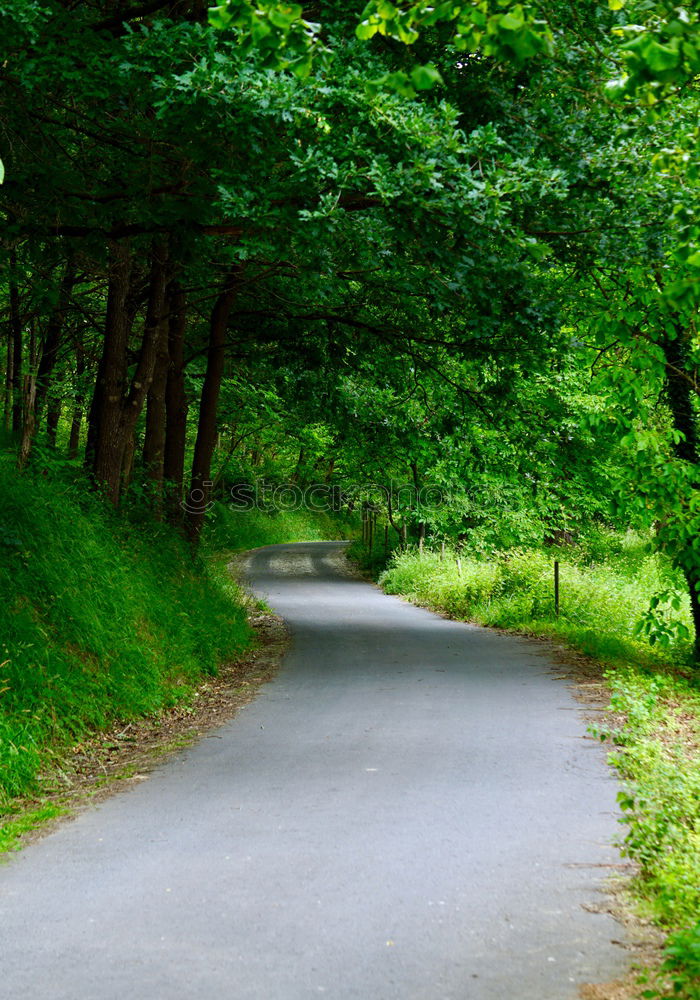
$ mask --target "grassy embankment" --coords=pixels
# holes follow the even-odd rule
[[[42,779],[67,750],[87,735],[142,716],[154,715],[193,697],[196,687],[222,663],[237,657],[252,642],[241,593],[228,572],[223,554],[279,542],[339,536],[343,527],[328,517],[306,513],[233,512],[219,507],[198,557],[194,561],[187,545],[171,527],[157,522],[145,509],[116,517],[85,484],[77,468],[16,475],[12,453],[0,454],[0,850],[23,831],[60,812],[60,806],[42,801]],[[27,797],[36,797],[35,809],[27,814]]]
[[[684,583],[665,558],[650,551],[646,540],[632,534],[603,533],[576,548],[517,551],[487,557],[457,553],[411,550],[395,555],[379,578],[384,590],[459,619],[515,630],[562,641],[599,661],[611,692],[611,715],[595,734],[612,745],[611,759],[624,781],[619,798],[625,832],[622,848],[640,866],[631,891],[640,912],[669,932],[663,972],[642,987],[647,997],[670,996],[692,1000],[700,999],[700,727],[700,687],[689,666],[691,621]],[[560,616],[554,616],[553,560],[560,559]],[[652,595],[666,592],[669,596],[660,602],[654,623],[646,614]],[[361,561],[375,569],[383,554],[379,548]],[[657,640],[651,646],[641,626],[645,621]]]

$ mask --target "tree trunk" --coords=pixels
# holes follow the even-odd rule
[[[206,372],[201,395],[197,435],[194,454],[190,487],[185,507],[187,532],[194,545],[198,543],[205,516],[210,504],[211,480],[211,462],[217,438],[217,414],[218,402],[224,370],[227,324],[235,296],[240,270],[237,265],[228,277],[224,288],[216,301],[211,315],[209,346]]]
[[[674,428],[682,433],[683,439],[672,444],[678,458],[698,466],[698,437],[693,402],[694,391],[689,376],[689,336],[680,323],[675,323],[675,339],[666,338],[662,343],[666,365],[666,391]],[[688,586],[695,634],[694,641],[694,655],[696,662],[700,664],[700,569],[697,554],[690,544],[678,559]]]
[[[133,477],[134,460],[136,448],[136,440],[134,432],[132,428],[131,433],[127,432],[124,444],[122,459],[121,482],[121,496],[127,493],[131,484]]]
[[[124,439],[121,423],[127,376],[127,354],[130,326],[127,304],[131,280],[131,253],[128,241],[111,243],[110,254],[104,347],[94,396],[91,423],[94,429],[94,447],[93,470],[96,483],[101,487],[112,504],[116,506],[119,500]]]
[[[184,344],[186,325],[186,303],[184,293],[177,283],[172,282],[169,289],[170,315],[168,333],[169,360],[165,396],[166,424],[163,471],[165,483],[167,517],[173,523],[181,523],[183,513],[182,506],[187,420],[187,403],[184,380]]]
[[[20,309],[20,303],[16,272],[17,268],[17,260],[16,255],[13,251],[10,255],[10,277],[9,286],[10,308],[10,329],[12,344],[12,357],[13,355],[11,388],[12,410],[12,430],[18,434],[22,428],[22,394],[21,390],[23,347],[23,340],[22,319]]]
[[[79,449],[80,435],[82,424],[82,411],[77,403],[73,410],[68,447],[68,457],[72,460],[77,459]]]
[[[14,375],[14,338],[11,321],[8,327],[7,343],[6,364],[5,394],[4,399],[4,427],[8,432],[12,430],[12,418]]]
[[[298,484],[301,475],[301,471],[305,461],[306,453],[303,444],[300,448],[297,463],[291,478],[291,484]]]
[[[17,467],[21,472],[26,467],[30,454],[35,431],[35,404],[36,382],[34,374],[29,374],[26,388],[25,409],[25,417],[23,421],[20,447],[17,462]]]
[[[127,386],[127,354],[131,317],[128,307],[131,267],[130,252],[127,243],[113,245],[108,295],[105,345],[103,356],[103,382],[100,393],[94,468],[96,482],[102,486],[108,499],[116,507],[120,496],[124,450],[133,433],[152,380],[158,348],[158,340],[163,328],[162,320],[166,285],[166,250],[163,244],[153,245],[147,312],[140,353],[132,382]]]
[[[68,454],[70,459],[76,459],[78,455],[82,419],[83,397],[81,385],[81,381],[85,371],[85,355],[81,344],[76,343],[76,378],[77,390],[74,401],[68,449]]]
[[[50,314],[45,331],[37,375],[36,396],[35,405],[37,422],[40,421],[43,404],[48,390],[60,347],[65,323],[65,317],[76,278],[75,266],[73,260],[69,258],[60,284],[57,302]]]
[[[164,471],[164,457],[166,433],[166,394],[169,364],[169,335],[168,324],[165,318],[165,285],[156,289],[152,305],[158,308],[158,314],[152,319],[159,325],[156,340],[156,354],[153,375],[147,398],[146,425],[143,455],[145,473],[153,488],[156,507],[160,513],[162,500]]]
[[[37,345],[36,330],[33,320],[30,326],[29,359],[29,370],[24,379],[23,386],[21,434],[17,465],[18,470],[22,471],[26,466],[29,460],[36,430],[36,375]]]
[[[414,460],[410,464],[413,478],[415,494],[414,501],[411,508],[414,515],[418,508],[418,502],[420,494],[420,479],[417,464]],[[418,529],[419,547],[422,549],[426,534],[426,525],[422,520],[418,522]]]
[[[84,460],[84,465],[87,470],[94,471],[97,442],[99,435],[99,418],[102,408],[102,402],[104,395],[104,350],[99,362],[87,418],[87,430]]]

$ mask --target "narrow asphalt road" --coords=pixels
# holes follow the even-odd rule
[[[295,640],[278,677],[232,722],[158,770],[150,780],[98,806],[0,867],[0,997],[16,1000],[307,1000],[318,996],[348,1000],[570,1000],[580,982],[610,979],[625,968],[624,951],[610,942],[622,933],[610,918],[585,909],[598,902],[607,864],[620,859],[608,845],[616,834],[615,786],[598,745],[587,739],[577,704],[536,644],[441,619],[343,574],[339,543],[314,543],[261,549],[249,558],[249,581],[290,624]]]

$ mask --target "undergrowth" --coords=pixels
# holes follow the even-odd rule
[[[624,853],[640,865],[632,888],[646,915],[670,931],[660,975],[648,977],[654,982],[642,994],[648,998],[673,996],[691,1000],[700,1000],[700,789],[700,690],[686,679],[632,667],[608,671],[606,676],[612,692],[610,707],[615,724],[598,732],[601,739],[610,739],[617,747],[609,757],[624,781],[618,800],[627,832],[621,846]]]
[[[515,629],[564,639],[590,655],[605,659],[635,655],[646,659],[684,661],[690,653],[691,612],[683,579],[660,554],[650,551],[647,540],[631,532],[624,536],[600,535],[578,549],[521,549],[487,556],[464,553],[409,550],[395,554],[379,581],[387,592],[403,594],[415,602],[484,625]],[[553,569],[555,559],[560,563],[560,613],[555,615]],[[650,616],[649,607],[652,597],[658,596],[657,606]],[[607,541],[611,549],[606,552],[603,544]]]
[[[345,538],[354,530],[354,520],[333,514],[303,510],[264,510],[254,507],[244,510],[234,508],[218,503],[211,513],[206,525],[205,546],[208,551],[214,553],[225,551],[243,551],[267,545],[304,541],[329,540]]]
[[[519,550],[491,555],[409,550],[394,554],[379,580],[385,590],[456,618],[562,640],[607,665],[606,677],[611,691],[609,723],[593,731],[616,746],[610,758],[624,782],[618,798],[625,832],[620,847],[639,866],[631,889],[642,912],[669,933],[660,971],[648,974],[643,994],[646,998],[676,997],[680,1000],[700,1000],[700,696],[697,680],[691,668],[691,621],[689,603],[683,580],[662,555],[652,552],[647,540],[631,532],[623,535],[601,532],[577,548]],[[558,617],[554,607],[553,560],[560,561],[560,605]]]

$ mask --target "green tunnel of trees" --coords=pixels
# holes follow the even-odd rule
[[[460,3],[314,2],[304,5],[234,0],[210,13],[199,0],[129,3],[118,0],[11,0],[0,4],[0,154],[3,162],[0,294],[4,371],[4,424],[22,468],[58,459],[84,467],[112,507],[136,494],[197,541],[213,496],[266,477],[304,487],[318,483],[382,506],[397,531],[504,547],[568,535],[593,522],[653,526],[655,542],[686,576],[695,623],[700,624],[697,329],[700,246],[697,229],[699,21],[665,3]],[[394,497],[394,485],[413,487],[410,503]]]

